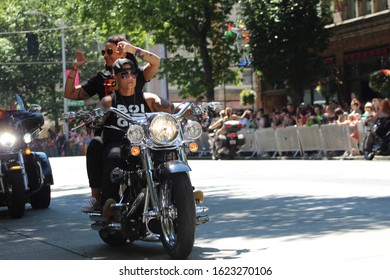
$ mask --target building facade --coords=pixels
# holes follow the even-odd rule
[[[342,82],[342,86],[341,91],[338,96],[341,102],[349,102],[351,98],[356,97],[364,103],[379,95],[370,89],[368,80],[370,73],[380,69],[390,67],[390,12],[389,8],[390,4],[390,0],[335,0],[333,4],[333,23],[327,26],[331,31],[330,43],[326,51],[322,54],[329,74],[332,78],[336,78]]]

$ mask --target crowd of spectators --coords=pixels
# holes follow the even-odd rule
[[[49,128],[46,135],[44,135],[35,141],[34,145],[34,149],[38,151],[42,151],[46,153],[48,157],[69,156],[82,156],[86,155],[87,146],[93,137],[94,136],[93,131],[88,131],[85,129],[80,129],[77,131],[70,131],[67,139],[61,129],[57,134],[53,129]]]
[[[271,127],[275,129],[280,127],[295,126],[311,126],[315,124],[321,125],[333,123],[350,125],[350,139],[356,153],[360,153],[357,148],[359,136],[357,126],[358,122],[363,122],[368,126],[374,122],[376,117],[380,117],[390,115],[390,103],[388,99],[383,99],[375,98],[363,105],[358,99],[353,98],[350,104],[341,105],[336,100],[332,100],[329,104],[322,105],[318,104],[302,104],[296,108],[292,103],[288,103],[285,107],[278,109],[274,109],[269,112],[265,112],[264,109],[253,111],[240,121],[244,129],[261,129]],[[41,137],[35,144],[35,149],[45,152],[49,157],[66,156],[81,156],[85,155],[88,144],[93,137],[93,131],[89,131],[84,128],[74,132],[69,132],[67,139],[61,129],[57,134],[53,129],[49,129],[46,136]],[[238,115],[243,112],[237,112]]]
[[[245,129],[261,129],[269,127],[275,128],[291,126],[308,126],[334,123],[341,124],[348,124],[350,131],[350,137],[353,148],[353,153],[358,154],[361,152],[358,148],[359,134],[357,126],[359,122],[363,122],[365,126],[369,127],[375,120],[378,117],[390,115],[390,103],[388,99],[383,99],[375,98],[363,104],[357,98],[353,98],[350,104],[341,105],[336,100],[332,100],[329,104],[322,105],[318,104],[302,104],[296,108],[290,103],[285,107],[279,109],[275,109],[270,112],[265,112],[261,108],[257,112],[252,110],[251,115],[242,120],[242,124]]]

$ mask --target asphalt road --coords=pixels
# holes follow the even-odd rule
[[[374,272],[380,276],[374,279],[388,279],[387,267],[390,262],[390,191],[389,161],[385,160],[366,161],[362,160],[244,160],[230,161],[190,160],[192,182],[195,187],[204,191],[206,198],[205,205],[209,207],[210,222],[198,227],[196,242],[189,260],[201,260],[239,264],[267,263],[280,273],[302,276],[313,264],[320,275],[333,270],[340,274],[339,268],[347,277],[354,275],[372,277]],[[146,261],[169,260],[160,242],[149,243],[138,241],[126,247],[110,247],[101,241],[96,231],[91,230],[88,217],[79,211],[82,200],[89,195],[84,157],[50,158],[54,176],[55,184],[52,188],[52,202],[49,209],[35,211],[28,206],[24,217],[20,219],[10,219],[5,208],[0,208],[0,260],[131,260]]]

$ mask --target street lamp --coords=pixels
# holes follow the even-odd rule
[[[66,78],[66,66],[65,45],[65,23],[63,19],[61,19],[61,24],[59,25],[55,24],[53,19],[49,16],[42,12],[38,11],[27,11],[23,14],[30,15],[41,15],[49,19],[55,26],[61,30],[61,40],[62,58],[63,88],[63,90],[65,90]],[[64,113],[68,112],[68,99],[64,97],[64,104],[63,102]],[[68,127],[66,123],[64,123],[64,134],[68,140]]]

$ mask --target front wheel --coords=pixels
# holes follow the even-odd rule
[[[35,209],[44,209],[49,207],[50,206],[51,198],[51,186],[48,184],[44,184],[40,190],[36,193],[34,193],[31,197],[31,206]]]
[[[166,182],[162,186],[160,197],[162,205],[162,210],[161,222],[162,232],[160,238],[165,249],[171,258],[176,259],[184,259],[188,257],[192,250],[194,244],[195,236],[196,218],[194,197],[191,183],[187,173],[177,173],[168,175]]]
[[[370,140],[370,137],[366,136],[363,143],[363,155],[366,160],[373,160],[375,156],[375,152],[373,150],[373,145]]]
[[[8,211],[10,215],[14,218],[19,218],[23,216],[25,211],[26,196],[25,191],[25,184],[24,177],[22,173],[23,172],[12,172],[8,174],[8,178],[10,189],[10,196],[8,202]]]

